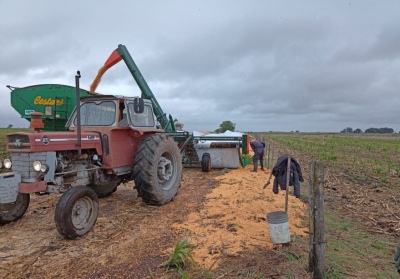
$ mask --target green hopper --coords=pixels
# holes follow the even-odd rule
[[[6,86],[11,90],[11,105],[21,116],[31,122],[31,112],[39,112],[43,113],[43,120],[44,126],[43,130],[48,131],[66,131],[65,125],[69,117],[75,108],[76,102],[76,88],[71,86],[55,84],[41,84],[18,88],[10,86]],[[80,96],[82,97],[96,94],[80,88]]]

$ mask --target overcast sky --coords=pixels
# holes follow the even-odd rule
[[[88,90],[97,72],[118,44],[125,44],[164,111],[180,121],[188,131],[214,131],[225,119],[234,122],[238,131],[269,131],[338,132],[347,127],[362,129],[388,127],[400,132],[400,0],[372,1],[365,0],[331,1],[221,1],[150,1],[118,0],[108,1],[0,0],[0,103],[0,128],[12,124],[18,128],[30,125],[10,106],[10,91],[5,85],[21,87],[45,83],[75,85],[76,70],[81,70],[81,87]],[[140,91],[124,63],[120,62],[106,73],[97,89],[98,93],[138,96]]]

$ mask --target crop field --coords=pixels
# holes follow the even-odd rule
[[[268,134],[269,139],[294,151],[302,157],[312,160],[325,162],[330,168],[341,173],[350,181],[364,185],[379,185],[391,188],[395,188],[399,186],[400,156],[400,134],[388,135],[371,135],[327,134]]]

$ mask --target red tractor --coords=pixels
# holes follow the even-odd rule
[[[181,151],[191,139],[187,137],[180,146],[167,132],[176,133],[172,117],[167,118],[128,52],[124,45],[119,45],[102,68],[107,69],[119,61],[124,60],[142,92],[142,97],[125,97],[113,95],[96,95],[79,98],[79,71],[76,76],[77,100],[77,107],[67,123],[68,132],[48,132],[42,131],[41,113],[33,113],[31,123],[34,132],[8,134],[6,137],[7,151],[11,153],[11,158],[4,161],[4,167],[9,171],[0,174],[0,225],[19,220],[28,208],[31,194],[62,193],[55,210],[55,221],[58,232],[65,238],[72,239],[82,236],[89,232],[96,222],[99,210],[98,198],[109,196],[115,191],[120,183],[133,180],[138,194],[146,203],[161,205],[169,202],[176,195],[181,182],[182,170],[182,160]]]

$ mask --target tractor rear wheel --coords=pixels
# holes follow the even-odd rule
[[[135,183],[135,187],[138,192],[138,196],[142,198],[143,201],[149,204],[161,205],[167,203],[172,200],[177,193],[180,186],[182,174],[182,161],[180,151],[175,141],[170,136],[159,134],[155,134],[145,138],[138,147],[138,149],[135,155],[133,167],[133,178]]]
[[[98,197],[95,191],[89,187],[85,186],[77,186],[70,189],[63,194],[56,205],[55,214],[55,221],[57,230],[65,239],[74,239],[84,235],[91,231],[97,220],[99,209]]]
[[[0,225],[6,224],[15,221],[19,220],[25,213],[29,205],[30,201],[30,194],[28,194],[18,193],[17,200],[13,203],[4,204],[0,204]]]

